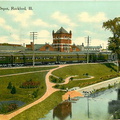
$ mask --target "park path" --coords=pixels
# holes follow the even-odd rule
[[[63,67],[67,66],[69,65],[59,65],[59,67],[49,70],[49,71],[46,76],[45,78],[46,82],[46,88],[47,88],[45,93],[41,98],[30,104],[26,105],[26,106],[19,109],[14,112],[11,113],[6,115],[1,114],[0,116],[0,120],[9,120],[22,112],[37,104],[44,100],[53,93],[57,91],[59,91],[59,89],[56,89],[52,87],[56,84],[50,82],[49,79],[49,77],[53,71],[59,69]],[[67,84],[69,81],[69,79],[66,80],[68,81],[64,81],[66,82],[62,84]]]
[[[0,78],[5,77],[14,76],[27,74],[40,72],[50,71],[48,70],[42,70],[38,71],[34,71],[21,73],[11,74],[4,75],[0,75]]]

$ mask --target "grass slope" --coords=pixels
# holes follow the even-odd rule
[[[35,100],[35,99],[33,99],[32,93],[37,89],[39,89],[38,97],[36,99],[37,99],[42,96],[45,92],[46,91],[45,76],[47,74],[47,70],[46,72],[29,73],[28,74],[12,76],[8,76],[0,78],[0,89],[1,87],[0,94],[0,101],[18,100],[22,101],[26,103],[29,103]],[[46,70],[54,68],[55,67],[42,67],[38,68],[24,68],[14,69],[16,68],[12,69],[5,69],[3,70],[5,74],[10,73],[26,72],[40,70]],[[29,80],[32,79],[34,81],[39,81],[40,83],[40,84],[39,88],[33,88],[27,89],[18,87],[24,82]],[[9,82],[13,83],[11,84],[16,87],[16,92],[17,90],[16,94],[11,94],[10,92],[11,90],[7,88]]]
[[[6,101],[13,100],[18,100],[22,101],[26,103],[30,103],[29,102],[34,100],[32,96],[33,91],[34,91],[38,88],[33,88],[27,89],[18,87],[22,84],[20,83],[22,83],[26,81],[27,80],[33,79],[31,80],[36,81],[40,81],[39,93],[39,97],[40,97],[44,94],[46,89],[45,80],[45,76],[47,72],[42,72],[37,73],[34,73],[22,75],[12,76],[8,77],[0,78],[0,89],[1,87],[0,94],[0,101],[3,101],[8,100]],[[15,94],[11,94],[10,91],[12,90],[8,89],[7,90],[7,86],[10,81],[16,88],[17,93]]]
[[[32,107],[25,111],[13,118],[10,120],[39,120],[37,119],[41,118],[45,117],[45,113],[46,114],[57,105],[62,101],[61,97],[63,93],[64,92],[56,92],[54,93],[45,100],[42,102]]]
[[[32,67],[30,68],[16,68],[18,69],[14,68],[2,69],[0,69],[0,75],[4,75],[11,74],[19,73],[30,72],[34,71],[47,70],[54,68],[56,67]]]
[[[101,80],[99,79],[102,77],[104,78],[105,76],[117,74],[116,70],[116,66],[113,64],[109,64],[110,63],[106,64],[88,64],[74,65],[65,67],[52,72],[53,75],[64,78],[64,79],[69,76],[78,75],[77,78],[78,79],[78,78],[81,79],[85,77],[85,76],[82,75],[87,73],[91,76],[95,76],[94,77],[93,79],[85,80],[79,80],[74,81],[74,80],[69,82],[69,83],[65,85],[61,85],[61,86],[57,88],[68,88],[77,87],[75,86],[83,87],[89,85],[88,83],[92,82],[90,83],[93,84],[96,80],[96,82]]]

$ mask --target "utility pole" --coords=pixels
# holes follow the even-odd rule
[[[88,35],[87,40],[87,63],[89,63],[89,49],[90,39]]]
[[[88,113],[88,118],[90,118],[89,111],[89,94],[87,97],[87,101],[88,111],[87,109]]]
[[[33,68],[35,64],[35,60],[34,47],[34,40],[35,40],[37,36],[37,32],[30,32],[30,37],[32,37],[33,42],[32,46],[33,52]]]
[[[83,92],[87,98],[87,114],[89,119],[90,117],[89,110],[90,112],[89,107],[89,98],[90,92],[86,91],[83,91]]]

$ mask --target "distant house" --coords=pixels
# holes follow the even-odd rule
[[[5,43],[1,43],[0,46],[0,52],[18,52],[25,51],[26,48],[21,45],[17,44],[11,44]]]
[[[85,46],[83,50],[84,51],[90,50],[88,51],[93,52],[100,52],[102,47],[103,46],[88,46],[90,47],[86,46]]]
[[[54,51],[54,48],[52,47],[53,46],[47,43],[44,44],[35,44],[35,51]]]

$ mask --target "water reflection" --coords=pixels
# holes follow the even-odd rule
[[[108,112],[111,114],[113,119],[120,119],[120,88],[118,89],[117,90],[117,100],[113,100],[108,103],[109,104],[108,108]]]
[[[53,111],[53,120],[56,116],[59,120],[64,120],[69,116],[71,119],[72,115],[72,106],[71,102],[67,101],[65,101],[55,107]]]
[[[76,120],[110,120],[111,115],[113,115],[115,110],[112,109],[114,105],[112,104],[116,103],[113,101],[120,101],[120,88],[117,92],[113,87],[112,89],[108,89],[108,90],[97,93],[96,94],[91,96],[88,98],[84,97],[80,98],[76,101],[72,102],[70,101],[66,101],[62,103],[57,106],[47,114],[44,120]],[[87,100],[89,99],[89,110],[88,107]],[[116,107],[119,105],[116,105],[115,108],[116,110]],[[88,111],[89,113],[89,118],[88,115]],[[120,104],[119,102],[118,104]],[[40,118],[39,120],[41,120]]]

